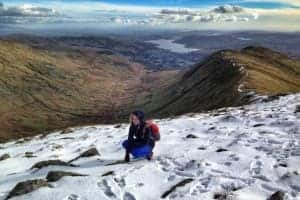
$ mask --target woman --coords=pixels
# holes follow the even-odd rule
[[[150,128],[146,126],[146,124],[143,111],[138,110],[133,112],[130,115],[130,122],[131,124],[129,129],[128,140],[125,140],[122,145],[126,150],[125,159],[126,163],[130,161],[130,153],[134,155],[136,157],[145,157],[149,160],[151,160],[153,155],[152,149],[153,149],[155,141],[154,140],[151,136],[152,136],[151,130]]]

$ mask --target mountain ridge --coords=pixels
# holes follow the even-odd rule
[[[249,46],[239,51],[233,50],[222,50],[215,53],[208,57],[204,62],[195,65],[181,75],[180,79],[172,85],[156,94],[157,98],[150,99],[145,98],[140,101],[140,107],[145,107],[150,114],[156,116],[163,115],[163,116],[183,114],[185,112],[199,112],[212,109],[231,106],[238,106],[249,103],[254,98],[258,95],[267,95],[271,96],[286,93],[295,93],[300,92],[300,61],[292,59],[285,55],[263,47]]]
[[[261,47],[247,47],[239,51],[233,50],[221,50],[208,57],[204,62],[195,65],[187,70],[177,70],[153,71],[145,69],[143,65],[129,61],[126,57],[112,54],[107,54],[89,49],[62,49],[58,51],[51,49],[36,48],[10,40],[0,40],[0,105],[0,138],[1,142],[22,137],[30,136],[68,127],[99,123],[111,123],[126,122],[131,111],[135,109],[143,109],[149,118],[162,118],[192,112],[201,112],[219,108],[246,104],[255,98],[254,94],[263,95],[276,95],[284,93],[296,93],[300,91],[299,79],[300,67],[299,61],[277,52]]]

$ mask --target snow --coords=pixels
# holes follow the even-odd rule
[[[215,193],[227,192],[231,199],[244,200],[264,200],[276,191],[281,190],[287,192],[287,199],[300,200],[300,143],[300,114],[295,112],[297,106],[300,102],[300,94],[286,96],[271,102],[262,102],[235,108],[225,108],[206,113],[192,113],[173,118],[159,119],[153,120],[159,125],[162,136],[161,141],[157,143],[154,152],[154,160],[150,161],[146,160],[136,161],[129,164],[104,165],[124,158],[124,151],[121,146],[122,141],[127,138],[129,124],[122,124],[118,128],[114,125],[102,125],[73,128],[73,133],[63,134],[56,132],[46,136],[37,136],[28,141],[0,144],[0,154],[9,153],[11,158],[0,162],[0,200],[4,199],[10,190],[19,182],[31,179],[45,178],[49,171],[57,170],[75,172],[88,175],[79,177],[64,177],[56,182],[50,183],[52,187],[44,187],[32,192],[12,199],[32,200],[83,199],[144,199],[148,200],[160,199],[162,194],[182,180],[192,177],[194,180],[170,193],[165,199],[186,199],[191,200],[212,199]],[[39,161],[54,159],[68,161],[94,146],[102,155],[86,158],[81,158],[73,163],[80,166],[75,167],[53,166],[45,167],[39,170],[35,169],[31,170],[31,166]],[[33,152],[34,157],[28,158],[24,157],[25,152]],[[112,175],[103,176],[101,175],[110,171],[115,171]],[[193,134],[197,138],[185,138],[189,134]],[[228,151],[215,152],[221,148]]]

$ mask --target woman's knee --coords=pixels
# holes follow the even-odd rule
[[[128,147],[128,140],[124,140],[126,141],[123,141],[122,145],[126,150]]]

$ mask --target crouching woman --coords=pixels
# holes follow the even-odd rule
[[[160,139],[159,132],[157,125],[153,123],[149,120],[150,121],[145,121],[145,117],[143,111],[138,110],[133,112],[130,115],[130,126],[128,135],[128,139],[123,142],[122,144],[126,151],[125,156],[125,161],[128,162],[130,161],[130,154],[131,154],[136,158],[144,157],[148,159],[149,160],[151,160],[153,156],[153,149],[155,145],[155,141],[159,140]]]

